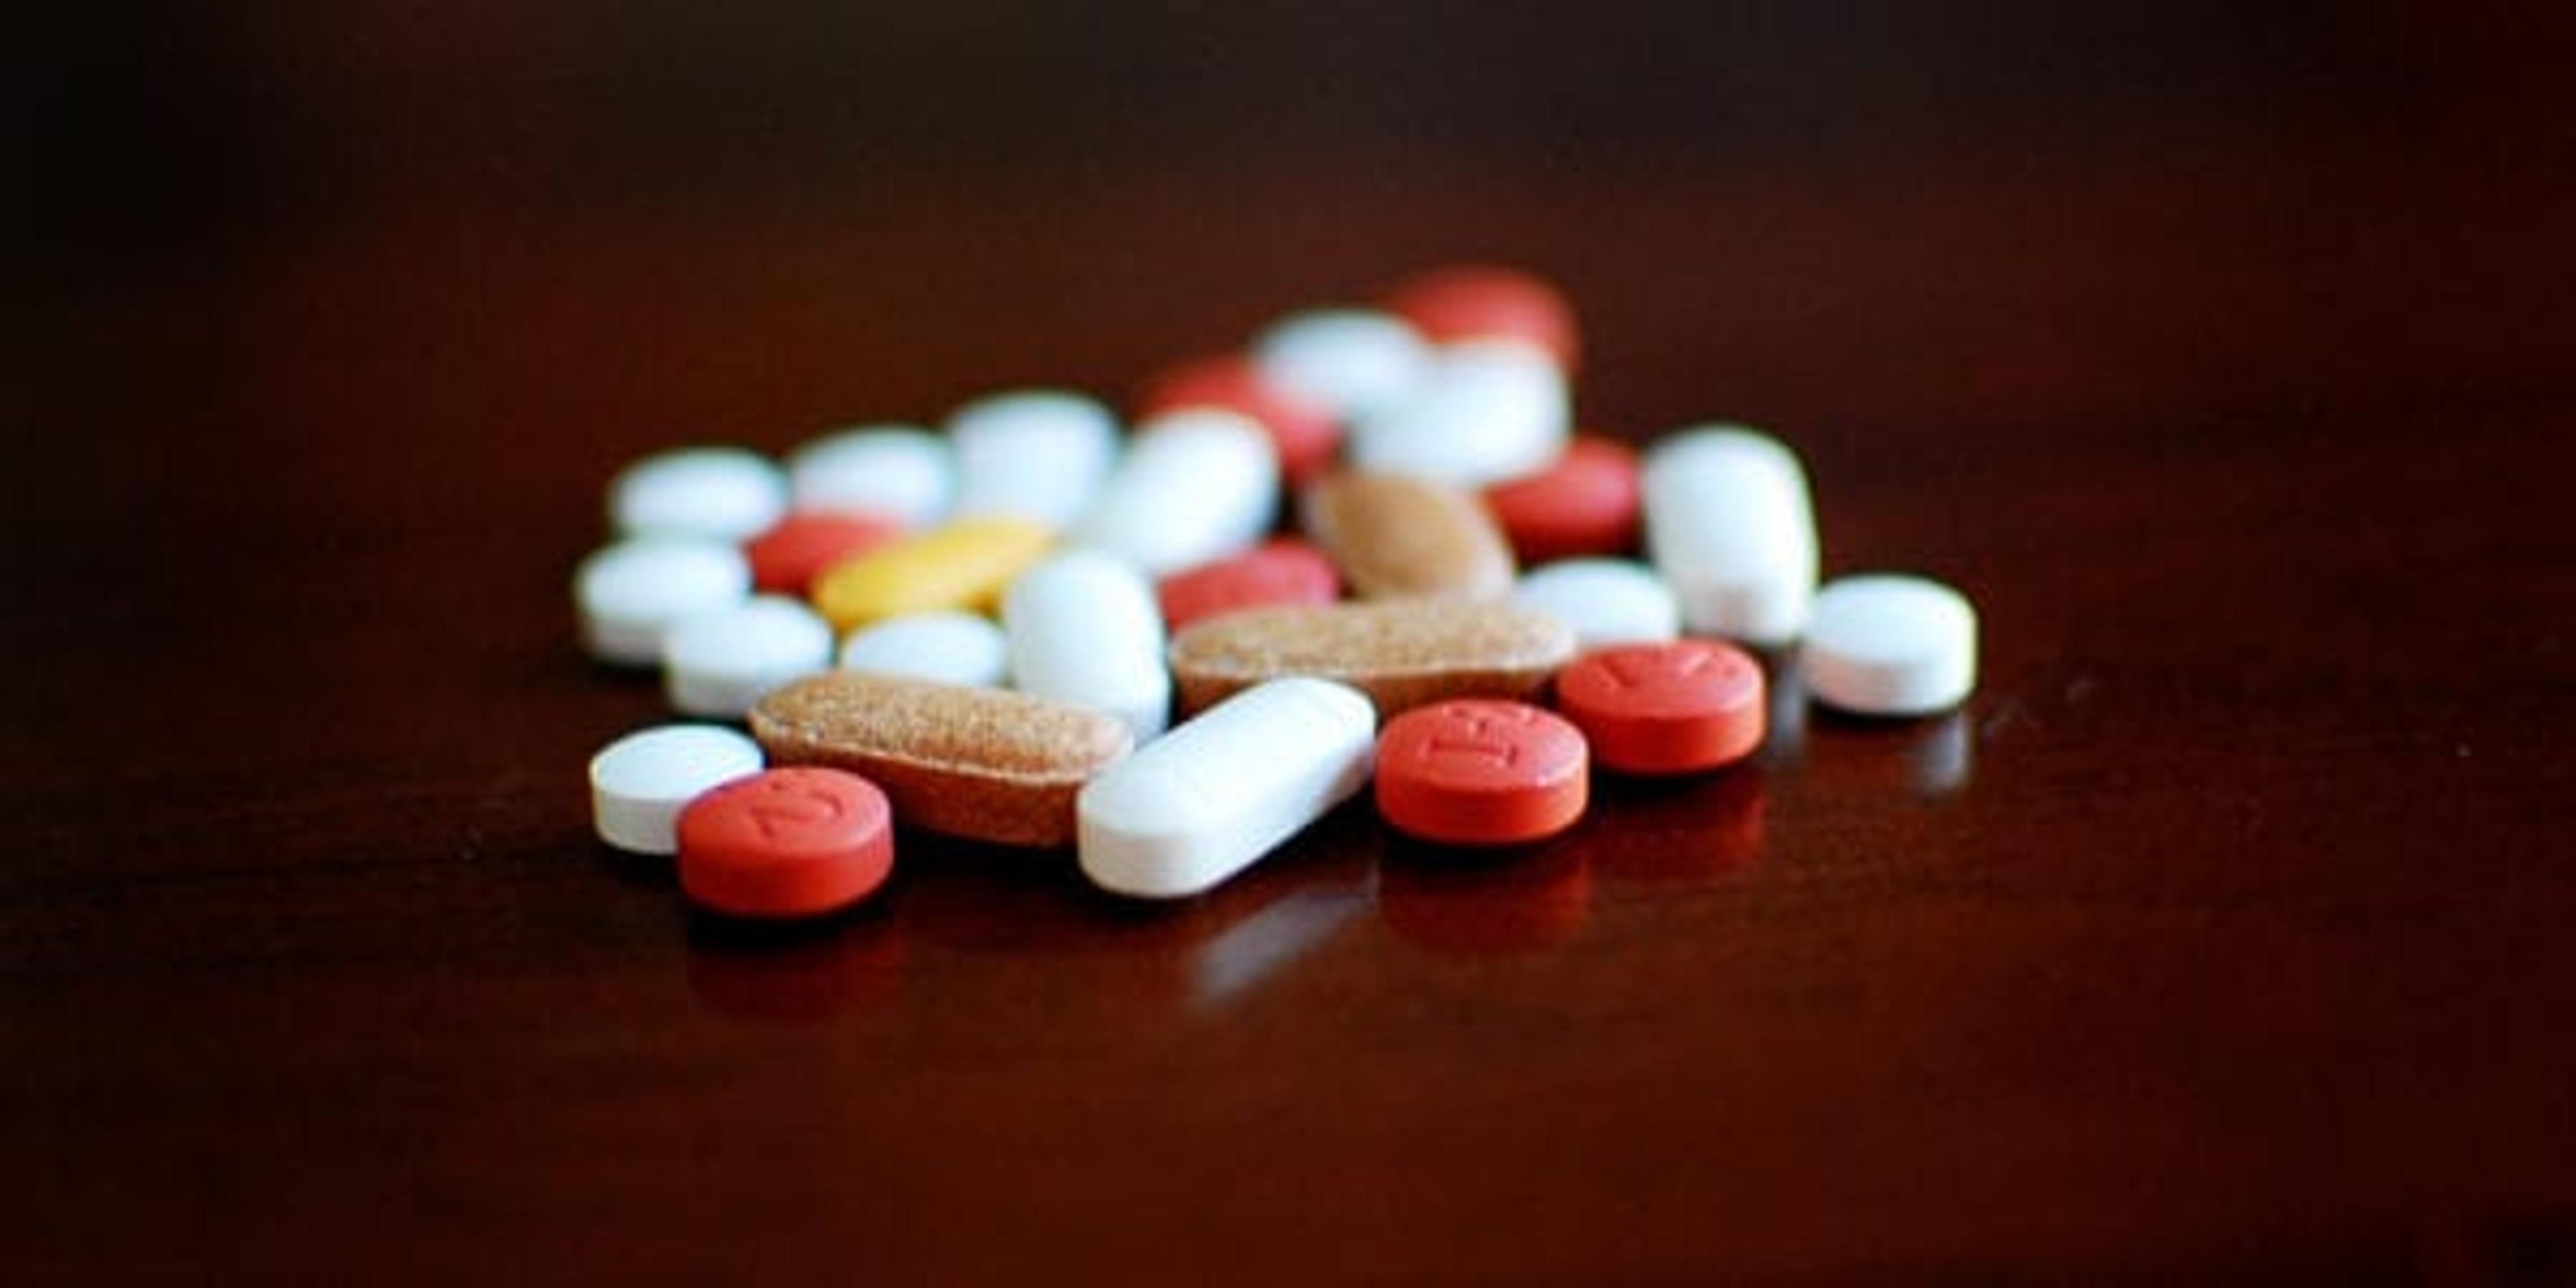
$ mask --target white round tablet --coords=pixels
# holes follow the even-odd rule
[[[675,537],[642,537],[614,544],[590,555],[576,573],[574,592],[587,650],[606,662],[646,666],[660,661],[665,633],[679,619],[736,605],[750,595],[753,582],[748,560],[736,546],[712,540]]]
[[[851,635],[842,647],[840,665],[846,668],[975,687],[1000,687],[1008,672],[1008,640],[1000,625],[981,615],[960,611],[933,611],[889,618]]]
[[[651,456],[632,464],[612,482],[610,497],[611,519],[621,533],[695,536],[724,541],[742,541],[771,527],[789,507],[786,477],[776,465],[756,453],[737,448],[707,447],[676,450]]]
[[[1919,716],[1958,706],[1974,688],[1977,650],[1975,611],[1961,594],[1942,583],[1911,575],[1875,574],[1842,578],[1827,584],[1815,596],[1799,661],[1807,689],[1819,702],[1861,715]]]
[[[951,515],[960,518],[1000,515],[1020,517],[1060,529],[1073,523],[1087,508],[1114,465],[1119,447],[1119,424],[1111,410],[1093,398],[1067,390],[1031,389],[991,395],[958,408],[946,422],[958,480]]]
[[[1251,348],[1256,368],[1263,381],[1344,421],[1367,414],[1407,397],[1431,363],[1432,347],[1410,326],[1392,314],[1371,310],[1339,308],[1301,312],[1281,319],[1256,337]]]
[[[835,641],[830,625],[801,601],[779,596],[760,596],[725,609],[681,619],[672,626],[664,640],[665,689],[673,706],[684,714],[739,719],[772,688],[830,666]]]
[[[1548,352],[1515,340],[1468,341],[1438,349],[1427,367],[1403,395],[1373,407],[1353,424],[1348,447],[1353,465],[1367,472],[1413,474],[1469,489],[1542,470],[1561,455],[1571,431],[1570,399],[1563,371]]]
[[[946,513],[955,487],[955,467],[947,441],[920,428],[895,425],[871,425],[848,428],[803,445],[789,458],[788,471],[793,502],[800,508],[849,511],[884,515],[913,530],[931,525]]]
[[[1511,595],[1515,602],[1553,615],[1574,631],[1578,648],[1586,650],[1616,644],[1666,642],[1679,635],[1679,608],[1673,592],[1649,567],[1631,560],[1603,558],[1578,558],[1549,563],[1522,576]]]
[[[602,840],[612,846],[638,854],[675,854],[674,820],[687,804],[708,789],[761,770],[764,761],[760,746],[742,732],[706,725],[666,725],[622,737],[594,756],[589,766],[595,830]]]

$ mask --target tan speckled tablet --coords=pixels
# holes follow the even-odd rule
[[[774,765],[824,765],[859,773],[885,791],[899,822],[931,831],[1003,844],[1063,847],[1075,838],[1075,795],[1091,775],[1130,752],[1133,739],[1125,723],[1107,715],[1027,695],[863,672],[837,671],[794,682],[767,694],[748,715],[749,728]]]
[[[1576,651],[1572,631],[1550,614],[1505,603],[1416,600],[1259,608],[1204,619],[1182,631],[1168,647],[1183,712],[1200,710],[1244,688],[1283,676],[1308,675],[1346,682],[1370,695],[1383,720],[1414,706],[1455,697],[1527,697]]]
[[[1497,523],[1474,495],[1430,480],[1402,475],[1345,472],[1329,476],[1309,488],[1303,500],[1303,521],[1310,536],[1328,552],[1359,599],[1405,598],[1490,599],[1505,596],[1512,587],[1515,568],[1508,540]]]

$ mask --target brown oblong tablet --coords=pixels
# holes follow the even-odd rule
[[[1256,608],[1205,619],[1181,631],[1167,650],[1183,712],[1196,712],[1252,685],[1291,675],[1315,676],[1351,684],[1373,699],[1382,720],[1428,702],[1467,697],[1524,698],[1534,693],[1576,651],[1573,632],[1551,614],[1511,604],[1416,599],[1379,602]]]
[[[1023,694],[853,671],[836,671],[799,680],[768,693],[748,714],[748,725],[773,765],[823,765],[859,773],[882,788],[898,821],[929,831],[1003,844],[1050,847],[1069,845],[1075,837],[1075,796],[1091,775],[1130,752],[1133,738],[1125,723],[1105,714]]]
[[[1306,532],[1328,552],[1357,597],[1371,600],[1422,597],[1453,599],[1498,599],[1511,591],[1515,570],[1510,545],[1501,527],[1474,495],[1430,480],[1405,475],[1344,472],[1325,477],[1307,490],[1302,506]]]

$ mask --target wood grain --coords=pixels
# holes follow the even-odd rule
[[[2523,31],[2421,7],[2009,6],[1493,14],[1471,28],[1402,2],[1347,20],[1266,4],[1199,19],[1136,4],[1071,19],[684,6],[301,10],[77,31],[30,119],[87,122],[38,150],[13,355],[0,876],[0,1249],[15,1281],[851,1278],[893,1282],[2372,1280],[2563,1282],[2576,1274],[2576,561],[2560,481],[2576,463],[2576,198],[2556,66]],[[1984,684],[1964,713],[1920,725],[1841,722],[1785,700],[1756,767],[1678,785],[1605,783],[1581,827],[1533,853],[1473,861],[1393,840],[1359,803],[1212,896],[1148,912],[1088,892],[1070,860],[904,836],[894,887],[862,915],[806,934],[754,936],[689,917],[665,865],[613,858],[587,836],[580,767],[593,748],[659,714],[656,690],[580,660],[566,593],[616,465],[652,447],[715,438],[776,450],[851,419],[924,419],[995,387],[1056,380],[1111,392],[1284,312],[1463,256],[1519,262],[1562,283],[1584,318],[1583,422],[1628,442],[1710,418],[1758,422],[1807,454],[1830,571],[1913,567],[1965,587],[1985,618]]]

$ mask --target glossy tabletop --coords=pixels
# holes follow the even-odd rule
[[[1437,8],[869,12],[579,5],[84,20],[36,107],[82,118],[39,155],[11,327],[0,928],[0,1254],[12,1282],[497,1280],[991,1282],[2564,1281],[2576,1273],[2576,556],[2564,481],[2576,463],[2576,186],[2556,63],[2515,31],[2405,5],[2341,11],[2012,6],[1445,15]],[[1270,318],[1462,258],[1517,263],[1557,280],[1581,310],[1581,420],[1631,442],[1709,419],[1760,423],[1805,454],[1829,572],[1912,568],[1958,584],[1983,613],[1982,684],[1961,712],[1905,724],[1828,717],[1783,685],[1753,765],[1674,783],[1604,780],[1572,833],[1523,851],[1471,856],[1398,841],[1360,801],[1205,898],[1140,907],[1091,891],[1070,857],[902,836],[893,886],[863,911],[799,933],[753,933],[691,916],[666,862],[618,856],[589,834],[584,760],[664,710],[654,683],[583,659],[567,593],[619,464],[660,446],[726,440],[775,451],[852,420],[927,420],[984,391],[1058,382],[1122,398],[1162,363],[1233,346]]]

